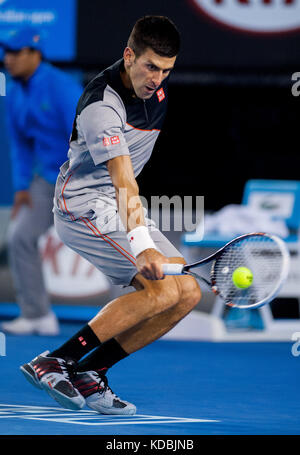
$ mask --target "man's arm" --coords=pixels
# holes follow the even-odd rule
[[[145,226],[144,213],[142,204],[139,195],[139,189],[135,178],[130,156],[124,155],[112,159],[107,162],[107,167],[115,189],[117,202],[120,216],[123,224],[127,232],[129,232],[138,226]]]
[[[158,279],[163,279],[163,275],[161,265],[168,262],[168,259],[155,249],[155,245],[150,236],[148,229],[145,225],[144,212],[142,204],[139,195],[139,189],[135,178],[130,157],[129,155],[119,156],[110,160],[106,163],[112,182],[115,188],[118,207],[120,216],[123,224],[128,234],[129,242],[132,237],[136,237],[139,244],[132,249],[137,248],[136,263],[138,271],[147,279],[157,280]]]

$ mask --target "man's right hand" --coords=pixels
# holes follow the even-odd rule
[[[11,216],[12,219],[16,217],[20,209],[23,205],[27,205],[28,207],[32,207],[32,199],[29,191],[27,190],[20,190],[15,193]]]
[[[136,261],[136,265],[139,273],[145,278],[149,280],[160,280],[164,278],[164,275],[162,271],[162,264],[165,264],[169,262],[168,258],[167,258],[159,252],[152,248],[150,248],[143,251],[137,256]]]

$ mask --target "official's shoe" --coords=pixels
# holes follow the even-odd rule
[[[46,315],[42,317],[30,319],[25,317],[21,316],[11,321],[2,323],[1,325],[1,329],[6,332],[15,335],[31,335],[33,334],[49,336],[56,336],[59,332],[59,325],[56,316],[52,311]]]
[[[136,412],[136,406],[119,398],[111,389],[108,385],[107,377],[99,371],[88,371],[86,372],[77,372],[74,378],[72,379],[72,383],[84,398],[88,407],[102,414],[112,415],[134,415]]]
[[[20,368],[27,380],[33,385],[38,388],[46,390],[49,395],[59,403],[62,407],[74,410],[80,410],[85,404],[85,399],[73,385],[71,379],[74,369],[72,362],[67,362],[63,359],[52,357],[48,357],[49,351],[45,351],[28,363],[24,364]]]

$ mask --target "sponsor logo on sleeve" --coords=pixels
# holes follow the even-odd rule
[[[102,141],[103,142],[103,146],[106,146],[120,144],[120,140],[119,136],[113,136],[111,137],[104,137]]]
[[[104,137],[103,140],[103,146],[109,146],[110,144],[110,139],[108,137]]]
[[[109,140],[111,140],[111,144],[114,145],[119,144],[120,142],[119,136],[114,136]]]

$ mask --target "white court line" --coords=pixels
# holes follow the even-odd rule
[[[35,410],[40,409],[49,411],[48,410],[54,409],[54,411],[58,411],[65,412],[63,411],[69,412],[73,412],[66,408],[61,408],[50,406],[35,406],[23,404],[8,404],[0,403],[0,406],[3,406],[9,408],[23,408]],[[96,412],[94,411],[89,411],[88,409],[84,409],[83,412]]]
[[[145,415],[137,414],[133,416],[123,416],[103,415],[91,410],[84,410],[77,412],[62,408],[34,406],[0,404],[0,419],[19,418],[17,419],[46,421],[56,423],[63,423],[94,426],[123,425],[157,424],[176,423],[211,423],[220,422],[220,420],[187,418],[179,417]],[[92,422],[92,420],[98,420],[98,422]]]
[[[93,426],[126,425],[140,425],[138,424],[146,425],[174,423],[203,423],[220,422],[217,420],[194,419],[176,418],[179,420],[156,420],[140,421],[136,420],[126,421],[104,422],[105,421],[97,422],[86,422],[82,420],[78,421],[70,419],[43,419],[31,417],[26,417],[25,420],[39,420],[51,422],[72,424]]]

